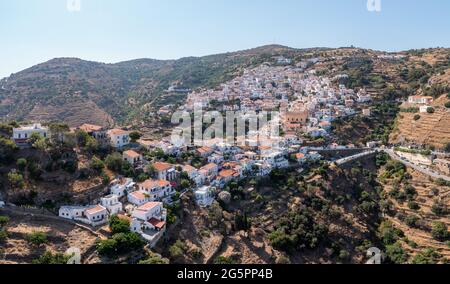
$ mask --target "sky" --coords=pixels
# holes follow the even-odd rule
[[[396,51],[428,47],[450,47],[450,1],[444,0],[0,0],[0,78],[56,57],[74,57],[95,61],[111,63],[140,58],[173,59],[189,56],[199,56],[246,49],[268,44],[281,44],[296,48],[353,46],[389,51]],[[374,4],[368,10],[367,1],[381,1],[381,10]]]

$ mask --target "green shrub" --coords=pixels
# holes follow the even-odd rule
[[[426,249],[426,250],[415,255],[411,262],[413,264],[437,264],[442,256],[434,249],[433,249],[429,248],[431,249]]]
[[[8,173],[7,177],[9,182],[12,187],[17,188],[22,188],[24,185],[24,180],[23,175],[13,170],[12,171]]]
[[[93,157],[93,158],[90,164],[90,167],[94,170],[98,172],[101,172],[105,167],[105,165],[103,161],[96,157]]]
[[[386,255],[389,259],[391,261],[396,264],[404,264],[406,263],[408,259],[408,255],[404,249],[403,248],[400,242],[396,242],[395,244],[389,245],[386,246]]]
[[[39,232],[38,231],[28,234],[27,238],[27,241],[36,246],[39,246],[43,244],[47,243],[47,234],[44,232]]]
[[[445,242],[449,237],[449,234],[448,229],[446,224],[442,222],[434,222],[433,221],[431,234],[433,238],[439,241]]]
[[[0,227],[2,227],[6,225],[10,220],[10,218],[6,216],[0,216]]]
[[[47,251],[37,259],[33,260],[32,263],[35,264],[55,265],[60,265],[67,264],[71,256],[59,253],[53,254],[51,252]]]
[[[109,225],[111,231],[113,235],[115,234],[122,233],[126,233],[130,232],[130,222],[127,220],[119,217],[115,215],[110,218]]]
[[[16,163],[16,164],[20,171],[24,171],[26,168],[28,163],[26,159],[24,158],[19,158]]]
[[[416,121],[420,120],[421,116],[417,114],[414,116],[414,120]]]

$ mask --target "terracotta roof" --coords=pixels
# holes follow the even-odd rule
[[[143,200],[147,197],[141,192],[137,191],[130,193],[130,195],[137,199],[142,200]]]
[[[84,124],[80,126],[79,129],[88,133],[93,133],[91,132],[99,131],[103,130],[103,127],[101,126],[89,124]]]
[[[109,136],[110,135],[118,135],[129,134],[129,132],[121,129],[112,129],[107,132]]]
[[[163,171],[168,170],[174,167],[173,165],[166,163],[161,162],[157,162],[153,164],[154,168],[159,172]]]
[[[210,163],[201,168],[203,170],[204,170],[208,171],[216,168],[217,166],[218,168],[217,164],[213,163]]]
[[[301,159],[305,157],[306,156],[302,153],[297,153],[296,156],[297,159]]]
[[[140,157],[140,154],[133,150],[129,150],[127,151],[126,151],[122,154],[129,156],[127,157],[136,158]]]
[[[146,203],[136,209],[142,211],[147,211],[153,209],[155,207],[160,206],[163,204],[160,202],[148,202]]]
[[[185,165],[182,167],[184,172],[190,173],[195,171],[198,170],[194,167],[189,165]]]
[[[154,226],[155,227],[159,229],[165,228],[164,227],[166,223],[167,222],[161,221],[155,218],[151,218],[148,222]]]
[[[164,187],[170,185],[170,182],[163,180],[153,180],[149,179],[143,182],[138,185],[146,188]]]
[[[235,171],[231,170],[222,170],[219,174],[219,176],[224,177],[231,177],[235,175]]]
[[[98,205],[94,207],[86,210],[86,214],[95,214],[100,212],[106,210],[106,208],[100,205]]]

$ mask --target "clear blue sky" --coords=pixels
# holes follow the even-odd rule
[[[0,78],[55,57],[73,57],[109,63],[138,58],[172,59],[187,56],[198,56],[255,47],[266,44],[276,43],[298,48],[322,46],[327,47],[355,46],[390,51],[439,46],[450,47],[450,0],[381,0],[382,8],[380,13],[367,11],[367,0],[81,0],[81,12],[70,13],[67,9],[67,0],[0,0]]]

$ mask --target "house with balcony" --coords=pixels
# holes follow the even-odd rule
[[[151,248],[155,246],[159,240],[163,235],[166,229],[167,210],[163,207],[163,203],[159,202],[148,202],[144,204],[133,210],[132,214],[132,219],[130,223],[130,231],[140,234],[142,238],[146,240]]]
[[[207,207],[211,206],[214,200],[214,189],[209,186],[203,186],[195,191],[194,193],[196,202],[200,207]]]
[[[119,198],[117,195],[111,194],[102,198],[100,204],[108,210],[110,216],[111,215],[116,215],[123,211],[123,206],[121,202],[120,203]]]
[[[177,173],[176,169],[174,165],[162,162],[157,162],[153,164],[153,166],[156,172],[156,178],[160,180],[164,180],[171,181],[175,180],[177,177]]]
[[[126,146],[130,143],[130,139],[129,135],[130,133],[131,132],[120,129],[112,129],[108,131],[107,132],[107,137],[109,138],[111,146],[115,148],[122,148]]]
[[[13,136],[12,138],[17,145],[26,145],[29,143],[29,139],[31,138],[33,134],[37,134],[44,139],[49,138],[50,133],[47,127],[44,127],[40,124],[36,123],[31,125],[24,126],[17,128],[13,128]]]
[[[160,201],[164,202],[169,203],[171,202],[171,198],[176,194],[176,191],[168,181],[164,180],[152,180],[150,179],[138,184],[139,193],[140,192],[147,196],[149,201]]]

